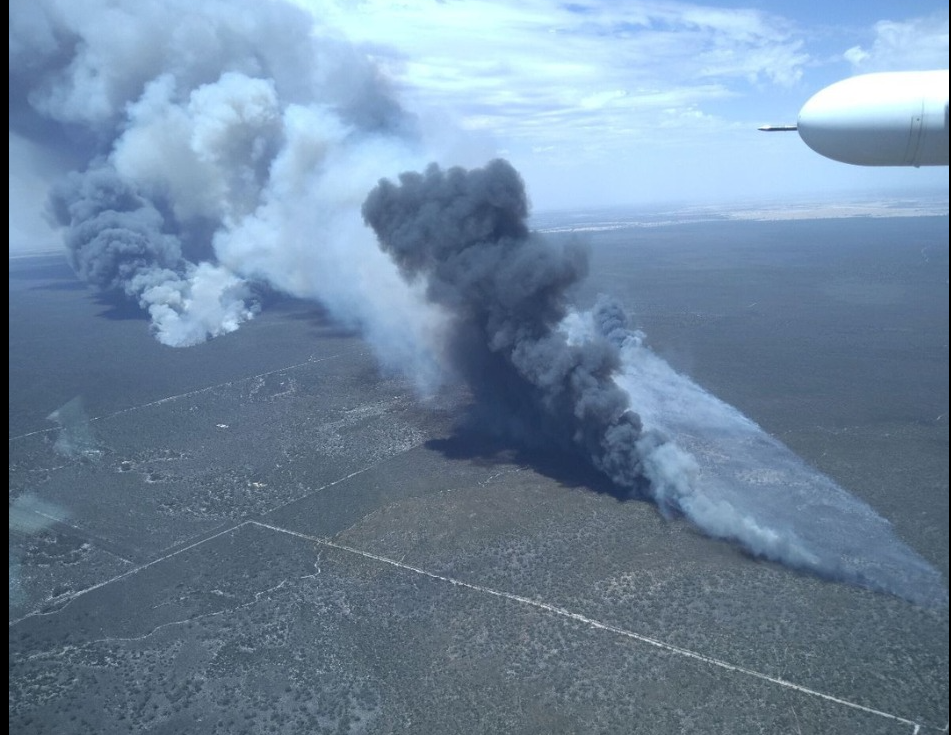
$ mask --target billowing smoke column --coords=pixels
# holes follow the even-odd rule
[[[422,131],[426,126],[400,108],[370,61],[298,7],[277,0],[13,0],[10,5],[10,142],[43,154],[44,170],[59,174],[50,196],[50,216],[63,230],[69,261],[78,275],[101,290],[131,298],[149,313],[157,339],[172,346],[192,345],[233,330],[254,315],[257,283],[290,295],[320,300],[340,323],[359,328],[381,362],[430,391],[451,371],[469,382],[482,421],[524,444],[568,447],[632,495],[652,498],[665,513],[681,513],[710,535],[733,540],[757,556],[920,601],[947,601],[939,574],[892,534],[887,521],[800,460],[750,421],[674,371],[643,346],[618,304],[606,299],[585,315],[568,308],[569,289],[587,274],[586,253],[574,246],[557,249],[526,229],[527,201],[519,175],[503,160],[475,170],[433,168],[400,176],[398,185],[379,179],[449,157],[461,164],[484,161],[487,153],[440,131],[438,147]]]
[[[566,292],[586,273],[585,253],[574,247],[556,248],[526,228],[527,201],[519,174],[505,161],[495,160],[484,168],[469,171],[431,166],[423,173],[401,173],[398,185],[384,179],[369,195],[362,209],[365,219],[407,280],[425,284],[426,297],[450,313],[445,333],[445,356],[450,366],[467,380],[482,417],[492,428],[526,443],[555,442],[578,452],[628,494],[652,499],[665,514],[682,514],[708,535],[733,541],[752,554],[823,576],[891,593],[925,604],[943,604],[948,600],[939,573],[893,534],[888,522],[828,478],[803,464],[792,452],[738,412],[677,373],[644,346],[641,333],[630,331],[623,307],[603,296],[589,313],[569,310]]]
[[[106,292],[121,293],[133,298],[151,314],[153,328],[159,341],[172,346],[193,345],[235,329],[254,314],[255,306],[245,302],[250,296],[248,285],[233,274],[209,263],[194,264],[184,259],[179,238],[166,231],[166,221],[153,204],[138,193],[109,167],[88,170],[84,176],[73,174],[54,188],[49,199],[56,222],[67,227],[65,238],[69,263],[80,277]]]
[[[662,473],[650,467],[667,452],[664,436],[643,433],[640,417],[630,407],[629,396],[613,379],[621,369],[620,346],[629,333],[622,308],[604,297],[591,314],[597,326],[580,340],[571,340],[560,327],[569,314],[568,290],[587,274],[587,252],[571,244],[559,250],[527,227],[528,205],[521,177],[508,162],[497,158],[482,169],[445,171],[431,164],[424,174],[402,173],[398,186],[384,179],[368,196],[362,213],[377,235],[381,248],[394,259],[405,279],[425,281],[426,296],[452,314],[446,342],[447,363],[467,380],[484,420],[498,422],[494,428],[534,444],[541,438],[575,449],[620,487],[649,493],[668,510],[680,510]]]
[[[587,274],[587,254],[576,246],[558,250],[526,228],[528,205],[520,175],[505,161],[496,159],[482,169],[444,171],[432,164],[424,174],[403,173],[398,186],[383,180],[370,194],[363,207],[364,217],[408,280],[425,279],[427,297],[451,313],[453,322],[447,345],[449,364],[466,378],[481,406],[503,401],[502,411],[487,411],[485,415],[505,416],[509,430],[517,432],[523,440],[543,434],[560,443],[576,447],[616,484],[633,488],[642,474],[636,445],[641,433],[639,418],[629,408],[627,396],[611,379],[620,366],[618,348],[600,335],[581,344],[569,344],[556,328],[569,311],[565,292]]]
[[[275,0],[236,0],[194,3],[189,0],[77,0],[14,0],[10,7],[10,141],[41,152],[49,168],[72,173],[52,188],[51,220],[63,227],[68,259],[79,276],[106,292],[131,298],[149,312],[157,339],[172,346],[192,345],[234,329],[255,314],[257,286],[323,302],[340,321],[365,331],[383,363],[409,368],[423,384],[438,372],[426,342],[438,331],[439,315],[404,285],[359,218],[359,206],[379,176],[421,164],[439,151],[425,150],[415,118],[402,111],[371,61],[297,6]]]

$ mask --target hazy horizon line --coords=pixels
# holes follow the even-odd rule
[[[613,204],[541,209],[531,213],[529,220],[535,230],[544,233],[575,231],[597,231],[643,227],[656,227],[712,221],[776,221],[869,218],[895,218],[949,216],[951,209],[948,192],[932,194],[855,195],[833,199],[805,198],[785,201],[769,200],[744,200],[731,203],[691,203]],[[37,248],[14,245],[12,237],[7,259],[59,254],[66,246],[44,244]],[[548,222],[544,220],[574,218],[580,220],[573,223]]]

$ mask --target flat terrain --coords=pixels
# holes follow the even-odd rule
[[[587,468],[455,433],[460,395],[422,401],[399,376],[383,375],[360,337],[336,326],[317,305],[288,300],[274,304],[239,331],[193,348],[171,349],[152,340],[140,312],[101,300],[77,281],[58,255],[10,260],[10,729],[18,733],[902,733],[947,731],[949,609],[925,609],[886,595],[822,580],[750,558],[639,501],[620,502]],[[948,577],[948,217],[770,222],[712,222],[591,232],[592,276],[576,297],[584,305],[602,291],[621,297],[659,355],[745,414],[892,522],[898,535]]]

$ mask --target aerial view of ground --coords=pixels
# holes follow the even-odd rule
[[[420,398],[408,377],[384,372],[359,334],[334,322],[318,303],[276,298],[239,330],[191,348],[170,348],[154,340],[138,307],[103,298],[77,280],[60,253],[10,259],[10,500],[9,725],[14,733],[903,733],[948,732],[948,603],[928,605],[761,560],[644,501],[620,496],[596,470],[556,451],[528,449],[459,429],[466,392],[453,389]],[[574,297],[585,308],[602,292],[618,297],[656,355],[744,415],[892,524],[894,534],[937,570],[948,588],[948,216],[755,219],[599,227],[597,218],[544,221],[552,241],[578,236],[591,248],[591,274]]]

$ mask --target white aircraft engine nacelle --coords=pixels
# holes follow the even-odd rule
[[[936,71],[875,73],[853,77],[824,88],[807,101],[799,113],[797,128],[802,140],[817,153],[840,162],[870,166],[928,166],[949,164],[949,71]]]

